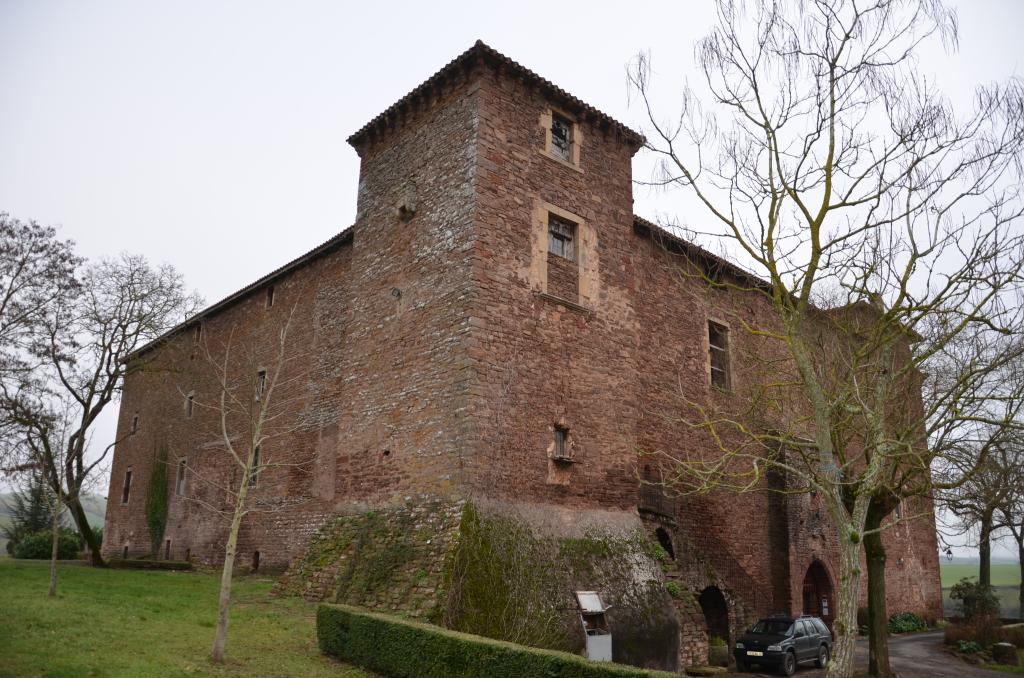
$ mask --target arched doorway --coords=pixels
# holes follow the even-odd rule
[[[803,584],[803,613],[821,617],[831,629],[835,609],[833,586],[828,572],[820,561],[814,560],[809,567],[805,576]]]
[[[713,585],[704,589],[697,598],[704,617],[709,639],[713,637],[721,638],[728,645],[730,640],[729,629],[728,610],[725,598],[721,590]]]

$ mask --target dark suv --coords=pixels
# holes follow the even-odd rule
[[[737,640],[734,649],[734,655],[740,670],[745,670],[754,664],[778,668],[786,676],[793,676],[798,664],[813,661],[820,668],[827,666],[832,651],[833,639],[829,629],[820,618],[809,616],[794,617],[784,616],[772,616],[761,620]]]

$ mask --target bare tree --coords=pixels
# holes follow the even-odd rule
[[[43,328],[47,310],[58,300],[76,296],[80,289],[75,273],[82,260],[74,255],[72,242],[59,240],[55,228],[42,226],[33,221],[23,222],[0,211],[0,388],[9,393],[30,387],[39,388],[41,379],[33,372],[39,361],[29,350]],[[0,468],[10,470],[20,464],[16,452],[23,450],[24,441],[16,424],[0,408],[0,441],[15,441],[9,445],[0,444]]]
[[[987,355],[987,362],[962,364],[943,391],[922,402],[916,398],[931,364],[968,337],[991,344],[1021,331],[1024,246],[1020,173],[1024,132],[1021,82],[978,88],[972,112],[961,116],[915,68],[915,49],[934,35],[955,46],[957,17],[937,0],[796,0],[765,3],[717,0],[718,26],[695,48],[706,97],[687,86],[676,122],[663,124],[650,103],[651,69],[643,55],[630,71],[631,83],[649,118],[647,148],[661,160],[652,185],[687,190],[705,210],[711,228],[693,231],[729,242],[760,278],[712,274],[696,260],[683,262],[683,270],[733,297],[756,294],[773,313],[763,327],[736,313],[734,323],[767,358],[744,400],[759,407],[744,414],[688,399],[680,419],[707,434],[720,447],[713,459],[669,454],[673,484],[690,492],[760,489],[766,470],[776,469],[790,477],[789,487],[819,493],[835,531],[840,555],[835,653],[828,675],[851,675],[864,536],[884,528],[880,514],[867,521],[873,498],[903,495],[908,468],[925,492],[934,458],[958,447],[958,440],[982,427],[1007,429],[1013,417],[986,397],[1004,357]],[[884,514],[894,503],[888,501],[876,507]],[[887,663],[875,672],[889,674]]]
[[[16,425],[15,430],[20,437],[6,441],[20,449],[17,458],[21,460],[19,471],[34,474],[45,484],[46,491],[44,495],[47,504],[51,534],[50,574],[48,596],[56,597],[58,577],[57,563],[60,537],[64,521],[66,505],[65,495],[53,489],[63,487],[64,457],[67,451],[67,439],[74,425],[75,404],[69,399],[61,400],[47,399],[45,404],[27,402],[23,397],[13,402],[23,406],[8,413]]]
[[[249,513],[265,513],[286,510],[308,500],[308,496],[261,496],[257,489],[263,477],[277,469],[306,476],[316,455],[296,454],[295,445],[276,443],[295,432],[303,402],[307,397],[306,351],[289,333],[296,310],[294,305],[278,327],[263,327],[244,336],[232,327],[223,342],[211,338],[206,331],[202,346],[212,383],[208,399],[197,393],[192,405],[214,413],[217,421],[218,444],[210,447],[216,458],[209,456],[188,468],[194,487],[211,489],[213,493],[193,490],[188,499],[226,519],[228,526],[218,605],[218,621],[211,655],[212,661],[224,662],[228,630],[232,582],[240,528]]]
[[[68,429],[61,455],[46,449],[42,463],[48,467],[47,476],[87,544],[94,565],[103,565],[100,549],[79,499],[93,472],[103,464],[114,443],[89,458],[90,431],[101,413],[119,396],[127,366],[126,359],[133,351],[164,333],[197,308],[201,300],[185,292],[181,277],[169,264],[152,268],[144,258],[125,254],[116,259],[103,260],[88,267],[81,276],[81,293],[55,296],[45,308],[40,324],[32,338],[31,351],[40,366],[14,386],[4,388],[0,404],[6,422],[16,413],[17,420],[13,425],[37,431],[53,422],[58,403],[72,402],[74,425]]]

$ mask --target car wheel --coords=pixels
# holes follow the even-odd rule
[[[796,671],[797,664],[794,652],[788,651],[783,659],[781,666],[781,671],[784,676],[793,676]]]
[[[742,672],[746,672],[751,670],[751,664],[745,661],[737,661],[737,667],[738,671]]]
[[[817,668],[826,668],[828,664],[829,660],[829,652],[828,647],[823,645],[820,649],[816,663]]]

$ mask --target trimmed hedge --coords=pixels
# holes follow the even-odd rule
[[[109,559],[106,564],[111,568],[122,569],[159,570],[184,571],[192,569],[192,563],[187,561],[175,561],[163,560],[141,559],[136,560],[128,559]]]
[[[340,605],[320,604],[317,613],[317,634],[320,650],[342,660],[394,678],[519,678],[532,675],[543,678],[670,677],[678,674],[647,670],[605,662],[592,662],[580,656],[556,651],[527,647]]]

